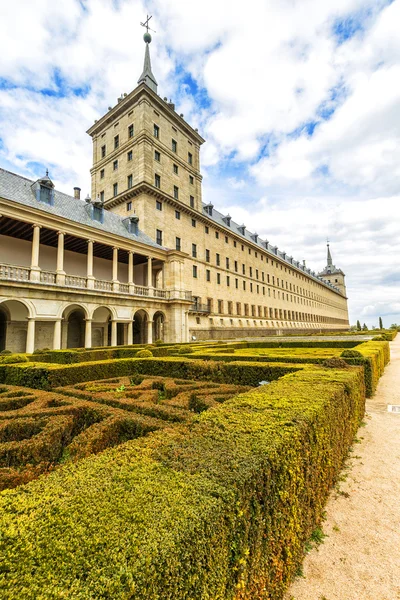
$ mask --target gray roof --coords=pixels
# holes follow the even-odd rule
[[[244,225],[239,225],[230,218],[229,215],[224,215],[215,209],[212,204],[203,204],[203,214],[222,227],[229,229],[240,237],[256,245],[264,251],[268,251],[269,254],[274,255],[282,261],[286,263],[293,268],[298,269],[303,272],[309,277],[330,288],[341,293],[337,287],[326,281],[302,263],[294,259],[285,252],[279,250],[277,246],[270,244],[268,240],[261,240],[258,234],[248,231]],[[208,211],[212,207],[212,214]],[[227,217],[230,219],[229,226]]]
[[[162,248],[148,236],[139,230],[137,235],[129,232],[121,217],[105,209],[103,223],[96,221],[91,218],[88,204],[84,201],[80,200],[56,190],[54,192],[54,205],[49,205],[37,200],[32,187],[35,182],[31,180],[0,168],[0,197],[18,203],[34,208],[43,212],[52,214],[86,226],[122,237],[154,247]]]

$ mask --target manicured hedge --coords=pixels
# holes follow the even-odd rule
[[[372,396],[376,389],[379,379],[383,373],[385,365],[390,361],[390,350],[388,341],[378,342],[370,341],[359,345],[356,349],[362,356],[358,358],[343,357],[348,364],[364,366],[365,376],[366,392],[368,397]]]
[[[364,389],[362,373],[359,369],[336,370],[313,367],[236,397],[200,415],[194,424],[155,434],[61,468],[48,476],[18,489],[5,492],[0,496],[0,548],[3,558],[0,574],[0,587],[4,600],[19,598],[48,600],[56,598],[126,600],[248,600],[258,598],[280,600],[302,560],[304,545],[318,522],[329,491],[340,470],[364,411]]]
[[[137,373],[178,378],[208,380],[223,383],[230,383],[254,386],[263,380],[272,381],[286,374],[299,370],[303,365],[272,364],[264,363],[256,364],[244,361],[230,364],[221,362],[214,363],[197,360],[169,357],[170,358],[126,359],[98,361],[68,365],[59,365],[40,363],[28,363],[20,365],[0,365],[0,383],[43,389],[64,386],[86,381],[131,375]]]
[[[169,347],[146,347],[137,346],[97,348],[92,350],[65,350],[51,351],[28,355],[29,360],[33,362],[53,363],[62,364],[70,364],[93,361],[106,360],[110,359],[135,357],[138,352],[147,349],[151,349],[152,355],[161,357],[169,355]]]

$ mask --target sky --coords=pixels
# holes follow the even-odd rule
[[[0,166],[35,180],[48,169],[57,189],[72,194],[74,185],[81,187],[84,195],[90,192],[91,140],[85,131],[117,102],[117,97],[135,88],[143,66],[144,46],[141,22],[151,13],[152,36],[151,57],[160,96],[173,99],[177,110],[207,140],[201,150],[203,199],[283,250],[317,272],[326,265],[326,243],[329,238],[334,264],[345,271],[351,324],[358,320],[377,327],[379,315],[386,327],[400,319],[400,0],[191,0],[62,0],[1,0],[0,11]]]

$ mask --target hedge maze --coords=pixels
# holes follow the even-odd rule
[[[0,596],[6,600],[73,598],[77,600],[210,600],[281,600],[303,559],[306,542],[319,523],[327,497],[338,476],[364,414],[365,395],[372,395],[389,357],[389,343],[383,337],[369,342],[340,341],[260,342],[146,347],[154,355],[144,359],[136,347],[35,353],[30,356],[0,358],[0,488],[4,490],[0,495]]]

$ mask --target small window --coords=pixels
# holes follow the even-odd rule
[[[197,276],[198,270],[196,265],[193,265],[193,277],[196,278],[197,278]]]
[[[218,253],[216,253],[216,265],[219,266],[220,266],[220,254]]]
[[[154,124],[154,136],[155,138],[159,138],[159,134],[160,130],[158,125]]]
[[[192,257],[196,258],[197,256],[197,245],[193,243],[192,244]]]
[[[201,318],[200,317],[196,317],[196,324],[201,324]]]
[[[235,272],[238,272],[238,261],[234,261],[234,266]]]
[[[207,226],[205,226],[205,234],[209,234],[209,227]]]
[[[220,273],[217,273],[217,284],[220,284],[221,278]]]
[[[161,186],[161,179],[160,175],[156,174],[155,175],[155,184],[154,184],[156,188],[160,188]]]
[[[155,150],[154,155],[154,159],[159,162],[160,162],[160,160],[161,156],[159,151]]]
[[[236,277],[235,279],[235,288],[238,289],[239,285],[239,281]]]
[[[181,215],[180,211],[176,210],[175,211],[175,218],[179,220],[180,220],[181,216]]]
[[[192,227],[196,227],[196,220],[194,219],[191,220],[192,226]]]
[[[100,172],[100,179],[103,179],[105,174],[105,170],[103,168]]]
[[[188,152],[188,162],[191,166],[193,163],[193,157],[192,153]]]
[[[172,146],[172,151],[176,153],[177,151],[177,142],[173,139],[172,138],[172,143],[171,148]]]
[[[119,135],[116,135],[114,138],[114,149],[118,149],[119,147]]]
[[[126,209],[128,212],[132,210],[132,203],[130,200],[128,203],[127,201],[126,208]]]
[[[114,197],[118,195],[118,183],[114,183],[113,186],[113,193]]]
[[[194,183],[194,178],[193,176],[189,176],[189,182],[192,186]]]
[[[179,198],[179,188],[176,186],[174,186],[174,198],[177,199]]]
[[[114,171],[118,169],[118,160],[114,160],[113,163],[113,169]]]
[[[229,239],[228,236],[225,236],[225,243],[229,243]]]
[[[103,145],[101,148],[101,158],[104,158],[106,155],[106,145]]]
[[[210,262],[210,251],[211,250],[207,249],[205,251],[205,258],[206,262]]]
[[[178,174],[178,165],[174,164],[173,165],[173,170],[174,174]]]
[[[131,138],[134,136],[134,126],[132,123],[130,126],[129,124],[128,131],[128,137]]]
[[[180,251],[181,249],[181,239],[180,237],[176,237],[176,250]]]
[[[226,269],[229,269],[230,267],[230,261],[228,257],[226,257]]]
[[[219,239],[219,232],[217,231],[216,230],[215,235],[216,239]]]
[[[211,272],[208,268],[206,271],[206,281],[209,281],[207,282],[211,281]]]
[[[103,222],[103,210],[105,210],[101,207],[95,206],[93,206],[93,214],[92,212],[93,219],[101,223]]]
[[[226,283],[229,288],[230,285],[230,276],[227,276],[226,279]]]
[[[237,242],[234,240],[233,244],[236,249],[237,246]]]
[[[101,191],[100,194],[100,200],[103,204],[104,202],[105,195],[104,191]]]
[[[39,201],[47,204],[51,205],[53,204],[54,194],[53,189],[44,185],[40,185],[39,196]]]
[[[132,161],[133,157],[133,152],[131,151],[130,150],[127,154],[127,159],[128,161]]]
[[[193,196],[190,196],[190,207],[193,208],[194,208],[194,204],[195,200]]]
[[[162,245],[162,231],[157,229],[156,232],[156,242],[158,245]]]
[[[127,185],[128,189],[132,188],[133,186],[133,176],[131,173],[129,176],[128,174],[127,181]]]
[[[162,203],[160,201],[156,200],[156,209],[160,211],[162,211]]]

